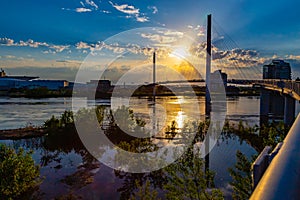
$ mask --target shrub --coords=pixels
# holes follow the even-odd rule
[[[33,160],[31,156],[33,152],[26,152],[21,148],[17,151],[0,143],[0,195],[2,199],[18,199],[22,196],[27,193],[35,187],[41,182],[39,171],[39,166],[35,165]]]

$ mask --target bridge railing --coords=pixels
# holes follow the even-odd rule
[[[255,82],[256,84],[260,84],[273,87],[284,88],[288,89],[295,92],[299,95],[300,95],[300,82],[291,80],[287,80],[273,79],[264,79],[262,80],[256,80]]]
[[[266,200],[299,199],[300,195],[300,158],[299,160],[300,154],[300,114],[299,114],[284,141],[282,146],[278,153],[274,158],[268,167],[263,176],[259,182],[252,195],[250,200],[261,199]]]

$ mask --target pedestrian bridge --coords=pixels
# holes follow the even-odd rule
[[[255,80],[252,82],[253,86],[260,86],[264,88],[269,90],[273,90],[289,95],[296,100],[300,101],[300,81],[286,80],[269,79],[266,79],[262,80]]]
[[[289,80],[257,80],[252,82],[253,86],[262,87],[261,96],[261,107],[260,109],[261,115],[267,115],[271,112],[276,115],[284,114],[284,122],[292,126],[288,134],[284,140],[282,146],[276,149],[270,154],[270,152],[264,152],[268,147],[263,151],[253,165],[254,169],[253,173],[254,187],[255,189],[250,199],[274,200],[278,199],[299,199],[300,195],[300,146],[299,148],[300,140],[300,114],[294,121],[295,115],[295,100],[300,101],[300,82]],[[275,153],[275,157],[269,156],[274,152],[278,152],[278,154]]]

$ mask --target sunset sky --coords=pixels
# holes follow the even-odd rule
[[[223,63],[225,72],[231,64],[226,63],[226,59],[233,60],[245,70],[245,77],[256,71],[247,67],[253,65],[258,69],[264,64],[275,58],[280,58],[292,63],[293,78],[300,76],[300,33],[299,12],[300,2],[295,0],[257,1],[241,0],[213,1],[193,0],[153,1],[139,0],[130,1],[104,0],[29,0],[23,1],[19,0],[1,1],[0,14],[1,29],[0,34],[0,66],[5,69],[7,73],[21,75],[37,75],[45,79],[65,79],[73,81],[79,67],[87,56],[98,47],[108,50],[106,55],[111,55],[108,51],[112,51],[114,56],[122,52],[121,46],[138,43],[139,48],[144,48],[153,44],[156,48],[162,44],[175,45],[173,39],[180,41],[188,35],[201,44],[205,39],[206,16],[211,13],[213,17],[213,40],[215,48],[214,60],[224,59]],[[158,27],[165,31],[147,31],[148,29],[137,29],[142,31],[130,32],[138,34],[140,39],[126,38],[121,34],[120,41],[115,35],[133,28]],[[192,48],[187,44],[181,44],[170,50],[169,55],[173,53],[184,54]],[[133,67],[134,55],[130,62],[121,64],[116,67]],[[111,37],[114,44],[110,47],[106,40]],[[146,56],[150,56],[152,51],[146,52],[138,52]],[[178,67],[181,63],[170,63],[169,65]]]

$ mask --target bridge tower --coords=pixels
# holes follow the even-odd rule
[[[206,85],[205,102],[205,114],[208,118],[210,116],[211,108],[211,103],[210,90],[211,82],[210,84],[211,66],[211,21],[212,17],[210,13],[207,17],[207,42],[206,65],[206,81],[205,79]]]
[[[210,93],[211,85],[210,81],[211,71],[211,21],[212,17],[210,13],[207,17],[207,42],[206,65],[206,78],[205,82],[206,84],[205,103],[205,117],[206,119],[210,119],[211,109],[211,100]],[[207,132],[206,135],[204,144],[205,146],[205,172],[207,173],[209,169],[210,158],[209,154],[210,138],[209,132]],[[210,185],[209,180],[207,180],[207,184]]]

